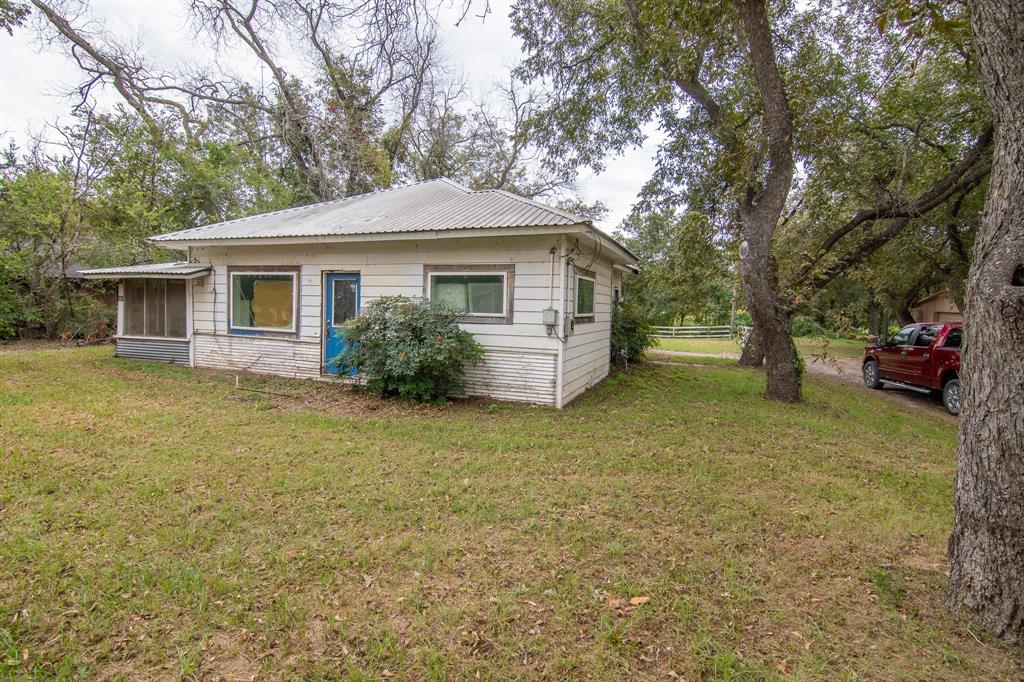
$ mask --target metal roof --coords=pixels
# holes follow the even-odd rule
[[[332,201],[278,211],[150,237],[153,242],[196,242],[220,240],[361,235],[430,231],[508,227],[592,225],[588,219],[500,190],[471,190],[449,179],[437,179]]]
[[[150,277],[190,279],[202,276],[209,272],[211,268],[207,265],[179,261],[176,262],[138,265],[97,269],[79,270],[78,275],[85,278],[95,279],[116,278],[143,278]]]

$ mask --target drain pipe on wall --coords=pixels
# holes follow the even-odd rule
[[[550,250],[550,263],[549,272],[550,276],[549,289],[549,308],[553,308],[553,307],[555,276],[555,258],[557,251],[557,247],[552,246]]]

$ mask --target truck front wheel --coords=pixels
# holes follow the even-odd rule
[[[879,375],[877,363],[873,360],[869,360],[864,363],[862,370],[864,383],[868,388],[874,389],[878,389],[882,386]]]
[[[942,397],[944,406],[950,414],[955,416],[959,414],[961,405],[960,383],[958,378],[953,378],[945,383],[943,387]]]

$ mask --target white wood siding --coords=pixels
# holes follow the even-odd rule
[[[556,401],[557,353],[487,348],[483,365],[466,370],[467,395],[494,397],[505,400],[520,401],[554,405]]]
[[[324,272],[359,272],[361,283],[361,306],[384,295],[422,296],[424,265],[479,264],[515,264],[514,312],[513,324],[468,324],[464,325],[485,348],[485,364],[467,373],[467,394],[546,404],[556,404],[557,359],[561,343],[547,333],[540,312],[547,307],[550,293],[550,248],[559,244],[559,237],[521,237],[427,240],[398,242],[348,243],[294,246],[275,245],[192,248],[191,258],[211,265],[214,271],[193,288],[194,353],[196,366],[253,371],[293,377],[319,378],[321,365],[322,305],[322,284]],[[227,266],[300,266],[299,330],[296,338],[272,338],[264,336],[229,336]]]
[[[233,336],[225,334],[212,335],[197,331],[193,337],[195,366],[215,369],[247,371],[296,378],[320,378],[320,343],[253,336]]]
[[[606,377],[610,367],[610,355],[612,266],[609,260],[600,259],[587,267],[596,274],[594,322],[575,322],[573,331],[569,335],[564,350],[562,392],[562,402],[563,406]],[[574,315],[576,296],[575,288],[576,280],[571,265],[569,271],[566,311]]]

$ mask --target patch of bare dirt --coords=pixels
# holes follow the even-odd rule
[[[71,348],[58,340],[34,339],[26,339],[24,340],[17,340],[8,342],[0,343],[0,354],[7,353],[37,351],[66,349]]]
[[[245,643],[244,633],[236,638],[222,632],[216,635],[207,642],[204,648],[203,662],[204,678],[218,682],[246,682],[257,679],[260,669],[259,665]]]

